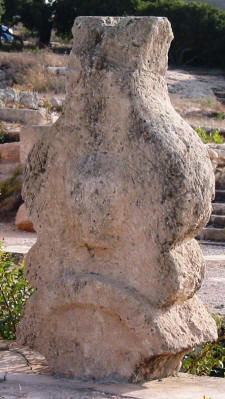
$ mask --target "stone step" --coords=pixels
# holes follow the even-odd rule
[[[216,190],[215,195],[215,202],[220,202],[225,203],[225,190],[223,190],[219,189],[221,190]]]
[[[12,122],[26,124],[44,123],[44,118],[40,111],[36,110],[27,109],[7,108],[0,108],[0,120],[8,122]]]
[[[208,246],[208,245],[212,246],[216,248],[217,246],[220,247],[224,247],[225,250],[225,242],[215,241],[214,241],[198,240],[198,243],[203,246]]]
[[[1,164],[8,163],[13,164],[11,163],[16,163],[20,162],[20,143],[18,142],[10,142],[12,143],[8,143],[0,144],[0,160]]]
[[[199,236],[200,240],[209,241],[216,241],[225,242],[225,232],[223,228],[217,228],[209,226],[203,229]]]
[[[212,206],[213,212],[211,212],[215,215],[225,215],[225,203],[220,203],[214,202],[213,204],[212,202]]]
[[[214,225],[212,226],[215,227],[224,228],[225,226],[225,215],[216,215],[212,214],[210,218],[210,224]]]

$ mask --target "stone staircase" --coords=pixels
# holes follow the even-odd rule
[[[225,189],[216,189],[216,192],[215,199],[212,205],[213,208],[209,223],[208,224],[203,230],[200,234],[199,238],[203,241],[210,241],[216,243],[224,244],[225,246],[225,229],[224,231],[225,225]]]
[[[218,101],[222,103],[223,104],[225,104],[225,91],[224,87],[220,88],[214,88],[213,91]]]

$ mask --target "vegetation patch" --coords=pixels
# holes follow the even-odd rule
[[[55,75],[48,70],[47,66],[67,66],[68,62],[68,56],[55,54],[49,50],[50,51],[43,51],[41,50],[36,53],[24,51],[23,53],[10,53],[2,52],[0,55],[0,68],[6,72],[8,77],[11,77],[11,84],[15,89],[19,89],[22,91],[35,91],[41,93],[51,92],[56,94],[61,93],[65,93],[65,76],[59,75]]]
[[[213,133],[209,133],[205,131],[205,130],[200,127],[199,127],[195,129],[195,130],[203,142],[204,144],[211,143],[221,144],[225,141],[224,140],[221,136],[219,131],[217,128]]]
[[[182,371],[192,374],[211,376],[218,377],[225,377],[225,324],[224,320],[216,315],[214,315],[217,324],[218,330],[218,339],[214,342],[205,344],[201,347],[195,348],[190,351],[184,358],[182,367]]]
[[[30,296],[34,292],[26,280],[24,276],[24,263],[17,265],[14,262],[12,255],[5,252],[2,241],[0,243],[0,336],[4,339],[15,339],[16,330],[16,326],[19,321],[21,317],[24,305],[26,301]]]
[[[142,2],[139,8],[139,15],[160,16],[167,17],[171,23],[174,35],[174,39],[171,45],[169,56],[172,64],[181,65],[206,66],[219,68],[225,66],[225,44],[224,40],[225,34],[225,11],[223,11],[203,2],[189,2],[181,0],[158,0]]]

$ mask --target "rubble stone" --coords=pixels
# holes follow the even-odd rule
[[[38,100],[37,93],[33,92],[20,92],[19,95],[19,104],[23,105],[25,108],[37,110],[38,108]]]
[[[18,95],[17,91],[9,87],[8,88],[2,89],[0,89],[0,100],[5,104],[14,104],[16,101]]]
[[[50,130],[33,147],[26,166],[23,194],[28,212],[37,233],[37,242],[27,256],[26,275],[36,292],[27,302],[23,319],[18,328],[18,340],[20,344],[26,344],[41,352],[47,359],[50,366],[57,374],[80,377],[125,379],[134,382],[171,375],[179,369],[182,357],[192,347],[217,337],[216,324],[195,294],[201,285],[205,267],[201,250],[194,238],[208,221],[211,211],[211,201],[214,195],[214,176],[207,149],[193,130],[174,110],[169,99],[165,78],[168,49],[173,35],[167,19],[151,17],[80,17],[75,20],[73,31],[75,39],[70,59],[67,96],[64,113]]]
[[[27,214],[27,211],[24,203],[19,208],[16,215],[15,224],[18,229],[23,231],[34,232],[35,232],[33,225]]]

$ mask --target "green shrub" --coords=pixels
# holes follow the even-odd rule
[[[167,17],[171,23],[174,35],[174,39],[171,45],[169,56],[172,63],[178,65],[210,66],[211,67],[225,67],[225,11],[217,9],[206,3],[188,2],[180,0],[157,0],[154,2],[144,2],[139,11],[140,15],[161,16]]]
[[[4,339],[15,339],[16,325],[20,320],[24,304],[29,297],[33,293],[32,289],[26,280],[24,276],[24,264],[16,265],[14,264],[13,257],[5,252],[3,246],[2,242],[0,240],[0,336]]]
[[[218,334],[219,338],[214,342],[205,344],[200,348],[191,349],[193,350],[185,356],[183,362],[182,367],[182,371],[192,374],[214,376],[221,377],[225,377],[225,324],[223,319],[218,317],[219,316],[213,315],[217,323],[218,330]]]
[[[224,116],[224,112],[220,111],[218,113],[217,111],[216,118],[221,121],[223,120],[225,115]]]
[[[195,130],[203,142],[205,144],[213,142],[217,144],[222,144],[224,141],[220,134],[219,130],[217,129],[211,134],[212,133],[207,133],[205,130],[200,127],[199,127],[195,129]]]

